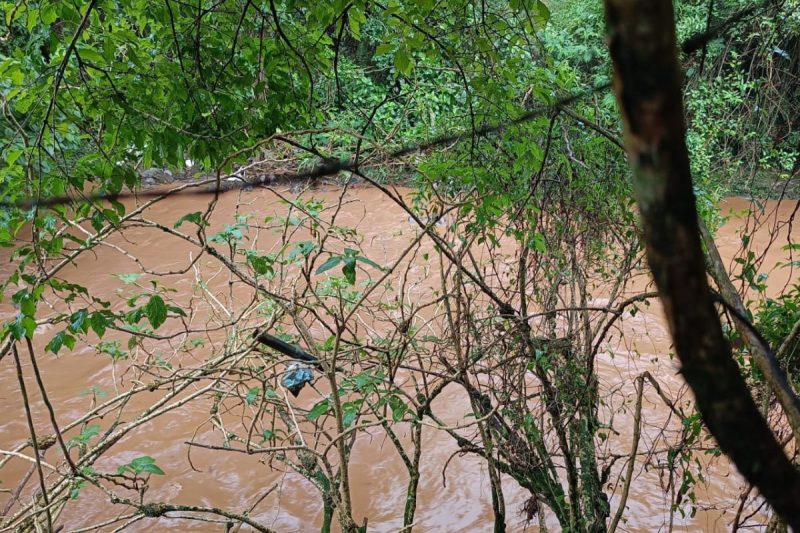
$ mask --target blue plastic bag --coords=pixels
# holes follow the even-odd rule
[[[294,362],[288,365],[282,376],[281,381],[282,385],[292,393],[295,398],[306,383],[310,383],[314,378],[313,372],[311,368],[301,363]]]

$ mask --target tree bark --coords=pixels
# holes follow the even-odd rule
[[[791,463],[758,410],[733,359],[709,290],[700,238],[686,143],[684,118],[672,3],[668,0],[605,0],[609,46],[614,65],[614,87],[624,124],[625,143],[634,178],[634,189],[640,209],[649,265],[660,295],[683,375],[696,397],[696,403],[705,423],[723,451],[730,457],[744,477],[758,489],[773,508],[796,530],[800,530],[800,475]]]
[[[796,443],[800,443],[800,403],[795,392],[775,357],[760,341],[752,330],[750,325],[745,323],[734,315],[733,320],[735,326],[754,362],[764,376],[770,391],[774,392],[783,409],[793,433]],[[710,268],[711,275],[725,301],[744,317],[748,316],[747,311],[741,298],[730,279],[724,265],[721,257],[711,234],[703,220],[699,217],[699,227],[702,240],[705,245]]]

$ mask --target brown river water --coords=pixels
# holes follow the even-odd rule
[[[268,488],[278,485],[251,513],[253,519],[279,532],[317,531],[323,518],[319,493],[307,480],[290,470],[280,471],[263,464],[258,456],[193,448],[190,463],[186,441],[204,439],[194,431],[208,419],[208,411],[198,412],[183,406],[143,426],[117,444],[95,466],[107,472],[139,455],[151,455],[168,475],[151,477],[147,499],[191,505],[204,505],[242,511],[250,507]],[[491,531],[492,514],[489,478],[483,461],[471,456],[451,456],[457,447],[448,435],[426,427],[423,434],[423,457],[415,530],[423,532]],[[632,378],[649,369],[670,395],[689,401],[674,360],[669,357],[670,343],[655,305],[623,321],[622,338],[610,338],[608,351],[599,353],[598,371],[608,405],[600,413],[615,413],[614,426],[620,434],[605,443],[607,452],[628,454],[632,421],[632,396]],[[371,431],[356,441],[350,470],[355,520],[369,516],[369,531],[397,531],[401,526],[407,474],[390,441],[378,431]],[[44,354],[44,346],[56,330],[43,326],[38,329],[34,346],[39,351],[44,381],[62,426],[88,410],[92,398],[84,392],[94,385],[110,392],[130,385],[118,374],[125,368],[79,343],[71,353]],[[405,213],[382,193],[372,188],[350,189],[340,223],[357,227],[373,260],[386,265],[400,253],[414,233]],[[693,516],[674,516],[675,531],[729,531],[744,483],[724,460],[701,456],[699,461],[709,469],[697,492],[699,511]],[[670,503],[658,470],[637,465],[622,531],[668,531]],[[89,287],[93,294],[115,302],[122,283],[111,274],[139,271],[132,259],[113,247],[98,247],[61,271],[61,278]],[[147,269],[176,270],[188,266],[191,246],[151,229],[135,228],[110,241],[138,258]],[[26,440],[28,432],[13,361],[9,355],[0,364],[0,450],[11,450]],[[115,516],[123,511],[110,505],[107,495],[89,487],[65,509],[59,520],[68,532]],[[773,240],[764,264],[770,275],[768,292],[775,295],[798,278],[789,268],[771,268],[787,258],[783,248],[791,230],[787,225],[776,235],[761,229],[751,243],[757,253]],[[659,427],[679,424],[650,390],[644,401],[642,446],[657,445]],[[148,212],[149,218],[171,225],[180,215],[205,208],[203,199],[178,196],[156,204]],[[537,521],[527,524],[520,512],[527,495],[508,477],[504,482],[509,531],[538,531]],[[125,531],[224,531],[224,525],[164,519],[135,522]],[[726,262],[739,252],[745,220],[735,215],[718,231],[717,243]],[[261,216],[285,214],[286,207],[265,191],[246,193],[247,211]],[[469,409],[467,399],[455,392],[441,396],[436,408],[450,423],[459,421]],[[24,366],[39,435],[51,433],[29,364]],[[13,489],[28,469],[29,462],[13,458],[0,471],[0,489]],[[215,227],[233,219],[237,195],[228,192],[221,197],[212,218]],[[190,294],[194,278],[190,272],[166,277],[168,285]],[[766,208],[778,220],[789,220],[796,204],[768,202]],[[741,198],[726,199],[722,211],[738,213],[750,204]],[[317,190],[310,194],[327,203],[338,199],[339,190]],[[0,321],[15,315],[7,294],[0,308]],[[44,459],[57,464],[59,451],[53,446]],[[1,256],[0,273],[4,277],[9,268],[7,256]],[[0,491],[0,511],[7,504],[9,493]],[[610,486],[620,476],[619,468],[612,472]],[[618,496],[611,497],[612,513],[617,509]],[[445,478],[441,471],[450,458]],[[557,530],[557,522],[551,522],[550,531]]]

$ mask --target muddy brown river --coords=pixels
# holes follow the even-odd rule
[[[289,470],[263,464],[262,457],[204,449],[189,449],[185,441],[215,438],[205,425],[209,411],[198,412],[188,404],[145,424],[116,444],[94,467],[108,472],[140,455],[152,456],[167,475],[151,477],[146,499],[225,508],[242,512],[275,487],[251,512],[251,518],[279,532],[317,531],[323,519],[319,493],[308,480]],[[468,455],[451,457],[458,447],[447,434],[427,427],[423,431],[421,478],[414,531],[432,532],[491,531],[493,520],[489,480],[484,461]],[[647,369],[653,373],[672,396],[689,401],[670,351],[670,344],[656,305],[623,320],[622,335],[609,339],[609,349],[599,353],[598,371],[607,403],[600,416],[615,412],[614,427],[620,433],[603,444],[607,451],[628,454],[632,420],[631,404],[633,393],[632,378]],[[115,247],[103,246],[84,254],[60,273],[61,278],[89,287],[93,295],[110,300],[117,310],[125,307],[117,293],[126,288],[114,274],[140,271],[132,256],[148,269],[181,271],[191,263],[192,246],[150,228],[136,228],[109,240]],[[407,473],[391,442],[379,431],[371,430],[358,439],[353,450],[350,472],[355,520],[369,516],[369,531],[395,532],[401,527]],[[133,385],[124,378],[125,363],[113,363],[82,343],[56,357],[43,351],[56,329],[44,325],[38,329],[35,341],[47,389],[62,427],[88,410],[92,401],[92,386],[114,395]],[[414,233],[405,213],[378,190],[359,187],[348,191],[340,222],[358,229],[372,260],[385,265],[398,255]],[[697,486],[698,510],[694,516],[674,515],[674,531],[728,531],[745,484],[723,459],[701,456],[708,481]],[[621,531],[668,531],[671,498],[664,491],[660,471],[642,465],[638,464]],[[29,437],[13,361],[10,355],[0,362],[0,450],[12,450]],[[107,495],[90,487],[66,507],[58,520],[68,532],[131,511],[110,505]],[[768,274],[768,293],[778,294],[798,278],[789,268],[771,268],[788,257],[784,247],[791,227],[785,226],[776,233],[761,229],[752,239],[757,253],[773,240],[764,264]],[[722,213],[735,213],[716,235],[722,257],[729,263],[741,246],[741,232],[748,224],[739,214],[751,204],[741,198],[726,199]],[[650,390],[644,399],[642,448],[657,446],[660,427],[679,424]],[[134,522],[124,531],[225,531],[225,525],[164,518]],[[510,477],[503,480],[510,531],[538,531],[538,522],[527,523],[520,511],[527,496]],[[180,215],[205,208],[196,197],[174,197],[158,203],[148,211],[148,217],[171,226]],[[6,507],[11,491],[31,466],[21,458],[12,458],[0,469],[0,511]],[[238,208],[262,216],[284,214],[287,208],[266,191],[245,193],[246,206]],[[450,422],[458,422],[470,408],[462,394],[452,391],[437,399],[436,410]],[[36,425],[40,435],[50,434],[50,426],[28,364],[22,365],[31,391]],[[223,193],[212,218],[215,228],[235,218],[237,193]],[[795,204],[767,202],[765,216],[784,222],[794,215]],[[166,276],[165,284],[191,295],[195,278],[190,268],[187,273]],[[327,203],[337,201],[340,190],[316,190],[310,195]],[[0,307],[0,321],[16,315],[7,295]],[[0,278],[9,272],[8,252],[0,252]],[[43,457],[56,465],[60,452],[53,446]],[[611,497],[612,513],[617,509],[618,494]],[[122,523],[99,529],[111,532]],[[35,486],[35,475],[24,496]],[[179,353],[170,362],[181,364]],[[621,475],[616,468],[610,483]],[[101,420],[104,431],[111,421]],[[197,268],[210,268],[202,260]],[[555,520],[549,530],[559,530]],[[418,274],[428,275],[421,265]],[[442,469],[449,459],[445,477]]]

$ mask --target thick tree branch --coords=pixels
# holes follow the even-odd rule
[[[771,391],[774,392],[786,415],[793,432],[796,442],[800,442],[800,401],[788,381],[785,374],[781,369],[775,356],[766,348],[753,330],[750,324],[740,319],[747,316],[747,311],[741,298],[730,279],[718,250],[711,234],[702,218],[699,218],[699,226],[709,263],[711,275],[719,290],[720,294],[726,303],[732,307],[738,314],[733,314],[733,322],[746,347],[756,365],[762,373]]]
[[[788,459],[752,399],[722,332],[720,321],[709,292],[697,219],[687,147],[672,3],[668,0],[605,0],[609,44],[614,66],[614,87],[623,117],[625,141],[634,176],[634,189],[640,208],[649,263],[664,306],[664,310],[684,376],[696,396],[697,405],[707,426],[721,447],[748,481],[757,487],[768,502],[794,529],[800,529],[800,475]]]

